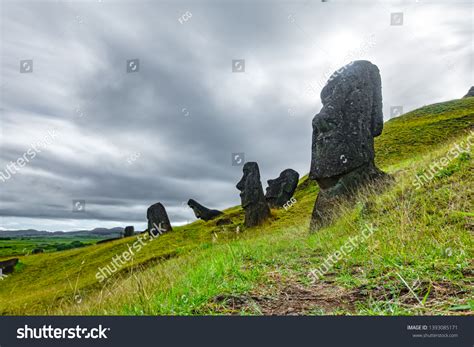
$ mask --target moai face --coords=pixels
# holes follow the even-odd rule
[[[195,200],[191,199],[189,199],[187,203],[188,205],[193,211],[196,217],[196,218],[200,218],[201,216],[198,208],[198,204]]]
[[[258,164],[254,162],[247,162],[243,168],[243,177],[236,186],[241,192],[240,196],[241,198],[241,205],[245,212],[245,227],[252,227],[263,223],[270,215],[270,209],[266,201],[261,184]]]
[[[263,196],[263,190],[261,186],[259,169],[257,163],[253,162],[248,162],[244,164],[243,171],[243,176],[236,186],[241,192],[240,196],[241,198],[241,204],[244,209],[250,205],[259,203],[259,202]]]
[[[282,207],[293,195],[298,183],[299,175],[295,170],[287,169],[282,171],[279,177],[275,179],[271,179],[267,181],[268,185],[265,197],[270,206],[275,207]]]
[[[321,92],[321,98],[323,106],[320,112],[313,119],[312,159],[310,177],[314,179],[321,179],[337,176],[351,171],[374,160],[374,138],[382,133],[383,121],[380,74],[377,67],[369,62],[365,61],[356,61],[335,72]]]

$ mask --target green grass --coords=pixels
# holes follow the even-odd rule
[[[427,106],[386,123],[383,134],[376,141],[377,163],[397,180],[381,194],[376,194],[370,187],[360,193],[356,207],[342,206],[342,216],[333,225],[310,235],[308,229],[310,215],[318,189],[316,184],[303,177],[295,195],[297,203],[287,210],[272,210],[272,218],[263,226],[246,230],[242,225],[243,213],[239,206],[224,211],[234,221],[231,225],[219,227],[213,222],[198,221],[175,229],[148,244],[128,263],[106,281],[100,284],[95,277],[98,268],[108,265],[114,256],[124,251],[135,241],[135,237],[73,250],[22,257],[15,273],[0,282],[0,313],[5,314],[96,314],[141,315],[145,314],[180,315],[209,314],[267,314],[276,307],[281,314],[290,296],[299,314],[357,314],[380,315],[403,314],[472,314],[472,286],[473,232],[473,155],[464,154],[454,159],[418,190],[412,183],[415,175],[426,171],[432,162],[444,157],[454,143],[462,143],[474,122],[474,97]],[[323,278],[313,283],[309,274],[350,239],[360,234],[365,225],[374,225],[375,233],[330,268]]]
[[[386,167],[392,164],[396,164],[404,160],[414,158],[418,155],[422,155],[428,152],[433,148],[454,138],[463,130],[474,126],[474,98],[465,98],[426,106],[393,119],[385,124],[382,136],[375,139],[377,157],[376,158],[376,164],[382,167]]]
[[[62,237],[38,237],[4,238],[0,238],[0,260],[10,258],[14,256],[19,256],[31,254],[34,249],[41,248],[45,252],[53,252],[67,248],[75,248],[94,244],[103,238],[79,237]]]

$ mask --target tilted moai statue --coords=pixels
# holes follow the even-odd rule
[[[205,221],[208,221],[213,219],[222,214],[222,212],[218,210],[212,209],[207,208],[199,203],[193,199],[189,199],[187,205],[191,208],[192,208],[196,218],[199,218]]]
[[[266,192],[265,197],[269,206],[273,208],[282,208],[285,204],[289,202],[293,195],[297,187],[299,179],[299,173],[292,169],[286,169],[280,173],[279,177],[275,179],[271,179],[267,181],[268,185]]]

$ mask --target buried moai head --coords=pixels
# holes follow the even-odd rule
[[[266,219],[270,216],[270,211],[265,199],[260,179],[260,174],[258,164],[255,162],[248,162],[244,164],[243,171],[243,176],[236,186],[241,192],[240,194],[242,207],[245,211],[245,226],[249,227],[261,224]]]
[[[311,164],[310,177],[317,180],[336,176],[347,173],[365,164],[374,162],[374,138],[382,133],[383,124],[381,80],[377,66],[367,61],[355,61],[336,71],[331,77],[321,92],[322,109],[313,119],[312,160]]]
[[[148,226],[148,231],[150,235],[155,236],[160,234],[164,232],[171,231],[172,229],[168,216],[164,207],[161,203],[156,203],[148,208],[147,212]]]
[[[222,212],[214,209],[210,209],[200,204],[196,201],[193,199],[189,199],[187,204],[193,211],[196,217],[206,221],[208,221],[222,214]]]
[[[284,205],[290,200],[294,193],[298,184],[299,176],[298,172],[292,169],[286,169],[280,173],[279,177],[275,179],[271,179],[267,181],[268,185],[265,196],[266,200],[270,207],[280,208]]]

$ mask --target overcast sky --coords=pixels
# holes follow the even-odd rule
[[[402,106],[404,112],[428,104],[459,98],[466,94],[473,81],[473,2],[439,2],[409,1],[398,3],[331,1],[272,2],[268,1],[177,1],[157,2],[108,0],[80,2],[58,1],[44,2],[2,1],[1,28],[1,111],[0,170],[6,176],[8,163],[25,157],[29,160],[0,185],[0,229],[72,230],[132,225],[139,229],[145,228],[147,206],[159,201],[164,204],[174,225],[195,220],[192,210],[183,204],[191,197],[211,208],[223,209],[240,203],[239,191],[234,187],[242,175],[242,166],[232,166],[232,153],[245,153],[245,161],[258,161],[263,184],[287,168],[293,168],[303,175],[309,171],[311,146],[311,121],[320,108],[320,90],[332,72],[353,60],[366,59],[377,65],[381,71],[385,120],[389,119],[391,106]],[[232,60],[245,59],[245,71],[233,72]],[[84,212],[73,212],[73,200],[85,200]],[[135,72],[127,72],[127,60],[140,60]]]

